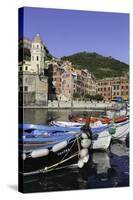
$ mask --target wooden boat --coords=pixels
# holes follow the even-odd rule
[[[120,117],[119,119],[116,119],[114,124],[114,122],[113,121],[112,126],[113,127],[115,128],[115,134],[112,134],[112,139],[115,139],[123,141],[125,140],[127,135],[129,132],[129,122],[128,118],[122,118],[120,121]],[[50,124],[53,124],[55,126],[60,127],[58,126],[65,127],[71,127],[73,125],[74,127],[78,126],[76,127],[82,127],[83,123],[79,124],[81,123],[77,122],[79,123],[75,122],[72,123],[72,122],[55,121],[54,121]],[[101,127],[108,126],[108,124],[102,124],[102,122],[100,121],[96,121],[98,122],[92,123],[89,124],[91,128],[95,129]]]
[[[114,124],[116,128],[116,131],[114,135],[112,135],[112,139],[116,140],[125,141],[126,139],[127,134],[128,136],[129,130],[129,120],[124,121],[119,123],[118,122]]]
[[[89,158],[89,148],[96,149],[100,149],[107,150],[110,144],[111,136],[108,131],[108,126],[104,125],[98,128],[85,129],[86,127],[82,129],[78,127],[71,128],[67,128],[51,126],[46,126],[40,125],[24,124],[19,126],[20,130],[19,139],[19,163],[23,166],[20,172],[26,175],[31,175],[39,173],[47,173],[51,171],[64,166],[72,163],[76,161],[79,168],[83,168],[84,164],[88,162]],[[61,130],[65,130],[62,133]]]
[[[31,175],[41,173],[47,173],[60,167],[67,165],[68,161],[70,163],[77,161],[82,160],[82,166],[80,165],[81,168],[83,166],[86,161],[87,163],[89,159],[89,155],[88,148],[81,147],[82,138],[81,136],[82,134],[78,132],[70,133],[69,132],[64,134],[58,133],[53,134],[53,133],[46,135],[48,136],[37,137],[33,134],[32,133],[29,137],[29,133],[23,137],[23,136],[19,138],[19,160],[23,167],[23,171],[19,171],[25,175]]]
[[[81,133],[86,131],[86,133],[90,135],[91,143],[91,148],[94,149],[101,149],[105,150],[109,147],[111,139],[111,136],[108,130],[109,128],[110,127],[106,124],[102,124],[99,126],[87,127],[87,129],[85,130],[81,129],[85,126],[71,127],[65,127],[55,126],[37,125],[27,124],[23,124],[23,126],[21,124],[20,127],[21,128],[23,127],[24,131],[29,132],[36,137],[42,137],[48,134],[65,134],[73,132],[77,132]]]
[[[116,123],[124,122],[125,121],[129,119],[129,117],[127,116],[118,116],[120,117],[116,117],[112,119],[113,118],[105,117],[71,117],[73,118],[69,117],[69,119],[71,122],[86,123],[94,123],[98,121],[101,121],[101,123],[106,124],[108,124],[112,122],[112,121]]]

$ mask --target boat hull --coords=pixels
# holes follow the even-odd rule
[[[30,152],[36,148],[37,149],[39,149],[41,144],[41,148],[45,148],[45,143],[44,146],[42,142],[40,145],[40,142],[36,143],[21,143],[20,141],[20,147],[19,158],[21,163],[23,163],[23,171],[20,171],[20,173],[22,173],[25,175],[31,175],[41,173],[47,173],[50,171],[54,170],[58,167],[64,166],[68,164],[68,161],[70,165],[71,164],[76,161],[78,161],[78,148],[77,141],[74,139],[72,139],[68,144],[67,146],[56,152],[50,151],[50,148],[49,150],[49,154],[45,156],[35,158],[29,157],[27,156],[27,158],[23,160],[23,153],[25,153],[28,155],[29,155]],[[79,141],[80,143],[80,139],[79,137]]]
[[[119,123],[117,123],[115,124],[116,130],[116,132],[113,136],[112,134],[112,139],[116,140],[125,141],[126,137],[129,132],[129,120],[127,120],[127,121]]]

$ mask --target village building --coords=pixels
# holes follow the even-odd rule
[[[31,47],[30,51],[31,55],[30,60],[31,61],[23,60],[19,63],[19,100],[20,105],[30,105],[47,105],[48,95],[48,82],[47,78],[44,74],[44,60],[46,53],[42,42],[39,35],[37,34],[31,43]]]
[[[103,96],[104,100],[114,100],[118,97],[120,96],[121,97],[125,100],[127,100],[129,97],[129,78],[126,74],[125,76],[118,77],[106,78],[98,80],[97,81],[97,93]]]

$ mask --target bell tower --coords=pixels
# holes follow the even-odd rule
[[[46,55],[46,51],[45,51],[43,43],[38,33],[34,38],[32,42],[31,49],[31,65],[32,71],[38,73],[36,74],[40,74],[44,69],[44,59]]]

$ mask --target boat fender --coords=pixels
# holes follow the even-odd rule
[[[31,156],[32,158],[36,158],[46,156],[49,154],[49,150],[47,149],[37,149],[39,150],[35,150],[31,152]]]
[[[88,137],[86,133],[82,133],[82,138],[84,139],[88,139]]]
[[[116,128],[114,124],[111,124],[108,130],[110,135],[114,135],[116,132]]]
[[[26,155],[24,152],[22,155],[22,159],[25,160],[27,156]]]
[[[79,160],[77,164],[79,168],[83,168],[84,164],[83,159],[79,159]]]
[[[83,158],[83,162],[86,163],[89,161],[89,154]]]
[[[82,149],[81,149],[80,153],[80,157],[83,158],[88,155],[88,149],[86,148]]]
[[[53,152],[56,152],[66,147],[68,143],[66,142],[68,141],[65,141],[61,142],[53,146],[52,149]]]
[[[85,139],[81,140],[81,146],[84,148],[88,148],[91,144],[91,140],[89,139]]]

